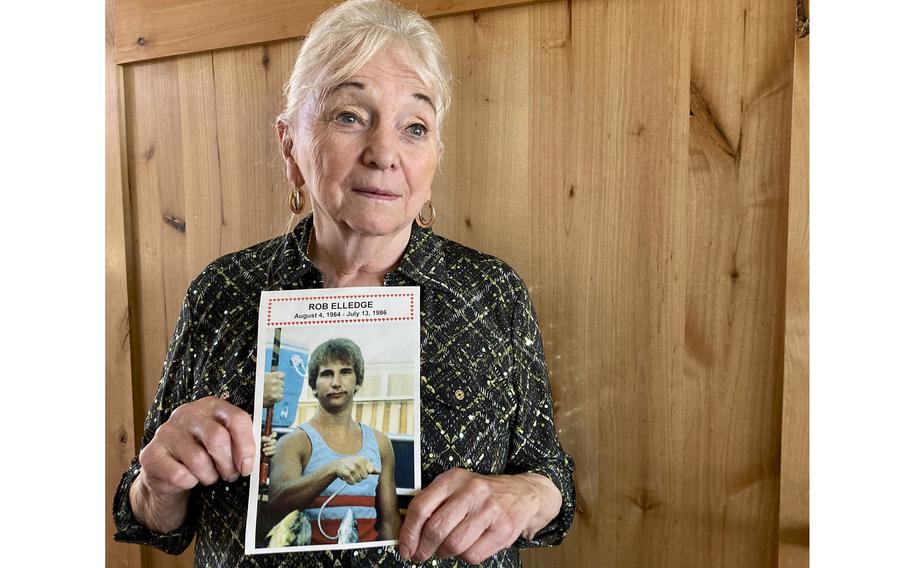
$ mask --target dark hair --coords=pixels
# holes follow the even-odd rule
[[[364,378],[364,360],[360,348],[352,340],[344,338],[334,338],[326,341],[316,347],[310,356],[308,366],[308,386],[315,391],[319,368],[327,363],[335,361],[351,365],[354,369],[357,386],[362,385]]]

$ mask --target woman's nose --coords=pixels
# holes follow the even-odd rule
[[[397,144],[397,133],[394,129],[379,125],[371,130],[367,138],[366,145],[363,154],[363,161],[366,166],[383,170],[391,168],[395,169],[398,165]]]

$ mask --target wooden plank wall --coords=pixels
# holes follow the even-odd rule
[[[558,0],[434,18],[458,80],[453,111],[444,132],[445,154],[434,188],[439,233],[504,258],[525,277],[540,317],[563,444],[576,457],[579,510],[572,533],[561,548],[523,553],[527,566],[706,567],[764,567],[777,565],[781,500],[781,451],[787,269],[787,234],[795,6],[773,0]],[[293,220],[285,207],[286,185],[271,125],[298,45],[296,40],[284,40],[122,65],[128,190],[131,334],[136,406],[118,411],[135,419],[137,432],[154,393],[163,356],[188,281],[211,259],[285,231]],[[188,553],[176,559],[146,550],[142,566],[191,566]],[[129,546],[111,545],[108,565],[138,566]]]
[[[230,4],[206,0],[118,0],[115,5],[117,25],[116,34],[116,59],[119,64],[208,50],[241,46],[283,39],[299,37],[316,17],[337,2],[333,0],[272,0],[265,2],[258,0],[230,0]],[[426,17],[445,15],[526,3],[534,0],[402,0],[401,4],[420,11]]]
[[[789,215],[788,228],[785,364],[782,411],[781,486],[779,568],[806,568],[809,564],[809,90],[809,33],[808,0],[798,4],[797,38],[794,61],[793,110],[791,140]]]
[[[777,544],[783,352],[789,145],[795,6],[787,2],[700,0],[692,4],[691,113],[687,234],[686,375],[690,416],[684,477],[689,480],[686,511],[705,523],[697,530],[683,530],[693,566],[774,566],[777,561]]]
[[[126,179],[125,150],[126,139],[121,108],[122,71],[115,63],[112,23],[112,0],[106,0],[105,73],[105,199],[106,203],[105,222],[106,255],[105,272],[105,312],[106,326],[105,349],[105,406],[106,410],[105,433],[105,496],[111,498],[123,472],[136,452],[137,441],[135,436],[131,348],[128,281],[127,254],[131,250],[126,241],[130,216],[125,208],[128,186]],[[109,506],[105,510],[105,552],[108,566],[135,567],[140,565],[140,551],[138,547],[127,547],[114,543],[111,537],[115,529]]]

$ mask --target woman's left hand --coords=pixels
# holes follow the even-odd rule
[[[561,506],[561,495],[549,478],[533,473],[510,475],[482,475],[458,468],[444,472],[411,501],[399,535],[401,557],[416,562],[423,562],[435,554],[441,558],[456,556],[471,564],[478,564],[495,553],[512,545],[520,535],[531,538],[556,516]]]

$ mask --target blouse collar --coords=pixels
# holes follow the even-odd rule
[[[442,264],[441,243],[431,229],[420,227],[416,222],[412,224],[410,238],[399,266],[386,277],[386,283],[390,285],[406,285],[410,281],[419,285],[438,286],[437,275]],[[308,287],[304,283],[316,281],[319,285],[323,285],[322,275],[307,254],[307,249],[313,226],[312,213],[308,213],[297,225],[289,236],[295,246],[285,247],[285,254],[282,254],[274,283],[276,288],[287,289]]]

